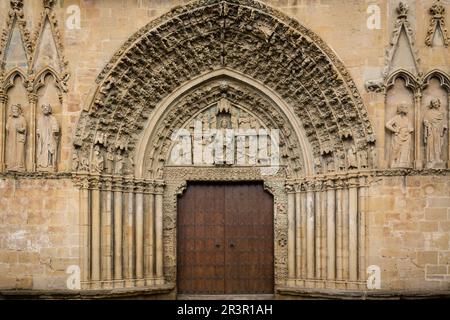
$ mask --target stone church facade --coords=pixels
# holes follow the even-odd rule
[[[99,298],[118,297],[176,298],[180,293],[264,293],[257,288],[232,289],[232,279],[239,279],[239,268],[261,259],[269,267],[264,292],[281,299],[309,297],[381,297],[447,295],[450,289],[450,62],[449,1],[403,1],[217,0],[175,1],[139,0],[1,0],[0,5],[0,173],[0,296],[17,296]],[[225,159],[217,160],[217,149],[206,159],[204,133],[196,136],[196,126],[217,132],[252,131],[235,154],[240,137],[225,142]],[[249,219],[248,234],[257,235],[263,221],[251,220],[267,211],[269,231],[259,235],[269,249],[263,257],[256,242],[235,228],[244,222],[223,223],[229,214],[258,205]],[[210,225],[204,220],[221,210],[225,213],[213,227],[230,229],[237,237],[228,242],[198,235]],[[261,186],[263,196],[250,204],[230,190],[248,184]],[[211,187],[196,201],[187,201],[196,184]],[[248,140],[260,133],[271,133],[252,151]],[[214,267],[216,279],[226,283],[209,282],[207,267]],[[206,210],[210,202],[225,199],[220,209]],[[246,253],[234,259],[237,269],[230,268],[233,252]],[[225,261],[211,262],[210,257],[224,253]],[[192,213],[195,232],[191,232],[186,217]],[[187,241],[204,244],[188,249]],[[242,242],[253,249],[239,251]],[[200,219],[196,212],[211,214]],[[212,189],[231,194],[224,197]]]

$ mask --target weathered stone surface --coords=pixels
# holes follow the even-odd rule
[[[301,296],[373,298],[381,297],[426,296],[450,289],[449,251],[450,245],[450,203],[449,100],[450,84],[446,4],[428,0],[391,5],[387,0],[377,2],[383,15],[381,30],[366,27],[367,3],[359,1],[222,0],[174,1],[80,1],[80,29],[67,27],[67,3],[62,1],[14,1],[0,1],[0,178],[0,289],[19,289],[42,298],[42,291],[66,290],[67,268],[71,265],[81,266],[82,292],[60,292],[57,297],[99,298],[115,296],[122,289],[128,296],[170,292],[176,285],[177,197],[183,193],[187,181],[262,181],[274,198],[275,293]],[[258,166],[171,167],[168,159],[173,146],[171,134],[179,128],[189,129],[194,116],[215,108],[224,97],[237,110],[245,110],[261,127],[280,129],[281,167],[275,176],[263,176]],[[53,109],[55,154],[39,153],[41,140],[37,135],[41,105],[50,104]],[[8,140],[6,130],[11,122],[11,105],[20,104],[27,129],[23,138]],[[381,291],[366,292],[367,266],[378,265],[381,271]],[[402,149],[402,160],[391,166],[395,147],[407,145],[395,138],[401,128],[408,130],[407,148]],[[23,148],[16,142],[25,140],[25,156],[19,168],[9,165],[9,151]],[[400,104],[406,104],[408,112],[407,126],[393,123],[385,130]],[[434,99],[440,100],[440,113],[433,116],[426,113]],[[433,36],[439,24],[443,43]],[[38,165],[51,156],[50,166]],[[144,218],[145,228],[134,223]],[[101,290],[92,295],[83,289]],[[152,211],[154,221],[145,216]],[[136,247],[145,249],[137,256]],[[439,143],[430,148],[433,139]]]

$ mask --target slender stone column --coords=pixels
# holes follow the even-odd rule
[[[359,274],[358,279],[362,280],[366,278],[366,226],[367,204],[367,196],[366,177],[360,178],[360,183],[358,199],[359,205],[359,228],[358,239],[359,261]]]
[[[321,270],[322,272],[321,259],[321,248],[322,244],[321,239],[321,235],[322,223],[321,219],[322,211],[322,191],[316,191],[315,194],[315,277],[319,279],[322,277]]]
[[[351,178],[350,182],[349,193],[349,278],[352,282],[357,280],[358,244],[358,228],[357,224],[358,220],[358,200],[357,193],[356,180]]]
[[[80,259],[81,273],[82,289],[88,289],[87,284],[90,278],[90,236],[91,238],[90,229],[90,198],[89,183],[87,178],[81,178],[80,183],[80,195],[79,199],[80,203],[80,246],[81,252]]]
[[[343,246],[342,251],[342,272],[344,281],[349,279],[349,190],[347,186],[346,188],[342,190],[343,194],[342,213],[343,211],[342,226],[342,242]]]
[[[30,163],[31,169],[32,171],[36,171],[36,165],[37,161],[36,160],[36,114],[37,104],[38,98],[36,94],[32,93],[30,93],[28,98],[29,100],[31,113],[30,118],[30,156],[31,154],[30,160],[28,160],[31,164]]]
[[[336,254],[335,247],[335,227],[336,229],[335,220],[335,189],[328,189],[327,192],[327,277],[330,281],[335,279],[335,269],[336,265],[335,254]]]
[[[158,184],[155,189],[155,237],[156,243],[155,241],[156,253],[156,275],[158,284],[164,283],[164,267],[163,263],[164,258],[163,237],[163,194],[164,184]]]
[[[314,197],[314,192],[309,189],[306,196],[307,198],[307,204],[306,208],[307,216],[307,277],[310,279],[314,278],[315,269],[314,260],[315,253],[314,251],[315,245],[314,241],[315,241],[314,233],[315,219],[315,213],[314,206],[315,202]]]
[[[415,126],[414,132],[415,140],[415,144],[414,142],[415,149],[414,151],[415,155],[414,168],[419,169],[423,169],[422,146],[422,138],[421,140],[422,135],[421,114],[421,108],[422,94],[420,88],[418,88],[414,95],[415,108],[414,112]]]
[[[343,190],[340,188],[336,190],[336,280],[342,280],[343,278],[343,231]]]
[[[140,286],[144,285],[144,280],[143,282],[144,274],[144,195],[141,190],[138,190],[136,194],[136,277],[138,280],[137,285]]]
[[[102,203],[102,207],[101,226],[102,230],[101,239],[101,276],[104,288],[112,288],[112,259],[113,255],[112,248],[112,236],[113,232],[112,227],[112,188],[111,181],[109,178],[105,183],[105,190],[101,192]]]
[[[155,218],[154,201],[155,197],[153,193],[145,194],[146,199],[144,209],[144,231],[145,235],[144,239],[145,243],[144,245],[145,253],[144,255],[145,259],[145,271],[146,285],[150,285],[154,283],[155,274],[154,265],[154,234]],[[153,192],[153,188],[151,188],[150,192]]]
[[[288,282],[291,282],[292,279],[295,279],[295,194],[292,186],[287,186],[288,195]]]
[[[301,269],[302,261],[301,240],[303,231],[302,228],[302,222],[301,211],[302,203],[301,199],[300,186],[296,185],[295,202],[295,235],[296,233],[295,242],[296,267],[296,276],[295,274],[296,279],[301,278]]]
[[[92,283],[92,288],[100,288],[100,273],[101,241],[100,237],[101,231],[101,217],[100,219],[101,214],[100,191],[99,181],[95,181],[96,184],[92,190],[92,205],[91,209],[92,229],[92,273],[91,277]]]
[[[321,279],[326,279],[327,275],[327,194],[325,182],[323,186],[324,190],[321,193],[321,206],[320,219],[321,223],[320,230],[320,271]]]
[[[133,192],[132,187],[128,186],[124,191],[123,195],[123,200],[125,205],[123,215],[123,259],[124,263],[123,267],[123,271],[125,282],[126,287],[134,287],[135,271],[135,231],[134,200],[134,196]]]
[[[122,208],[123,204],[121,186],[120,187],[121,182],[120,179],[116,179],[114,189],[114,271],[115,287],[122,287],[124,283],[120,280],[123,280],[122,265]]]
[[[302,192],[301,195],[301,256],[302,254],[301,263],[301,278],[303,279],[307,277],[307,271],[306,273],[307,267],[307,239],[306,235],[307,229],[307,197],[305,192]]]
[[[7,95],[2,92],[1,94],[0,92],[0,172],[6,171],[5,170],[5,163],[6,137],[6,111],[7,99]]]

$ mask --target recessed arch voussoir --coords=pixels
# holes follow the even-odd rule
[[[141,29],[125,43],[97,79],[99,86],[88,110],[83,112],[76,134],[75,147],[78,157],[90,163],[94,144],[106,149],[110,147],[122,149],[127,156],[138,154],[144,129],[158,105],[178,89],[193,79],[204,76],[218,70],[233,70],[255,80],[277,94],[289,107],[302,129],[310,147],[312,172],[324,173],[356,167],[347,163],[346,155],[350,150],[356,154],[367,153],[361,157],[368,159],[369,145],[374,143],[374,134],[364,106],[353,82],[340,61],[318,36],[295,21],[261,3],[251,0],[225,0],[205,1],[201,0],[175,9]],[[129,168],[128,172],[138,172],[136,168]],[[368,167],[368,163],[362,162],[359,166]]]

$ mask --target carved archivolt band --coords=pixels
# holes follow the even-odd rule
[[[367,149],[374,141],[373,131],[358,92],[348,73],[329,48],[312,32],[278,12],[252,0],[215,0],[211,1],[198,1],[176,9],[146,26],[133,36],[116,55],[99,78],[99,86],[91,105],[83,111],[76,133],[75,145],[79,158],[89,162],[99,132],[106,137],[102,141],[103,148],[113,147],[118,148],[126,142],[126,154],[133,156],[139,136],[153,111],[161,101],[182,84],[193,78],[221,68],[228,68],[249,76],[275,91],[292,108],[302,124],[308,140],[319,172],[324,170],[324,161],[329,172],[341,156],[349,151],[344,146],[343,140],[354,146],[355,153]]]

